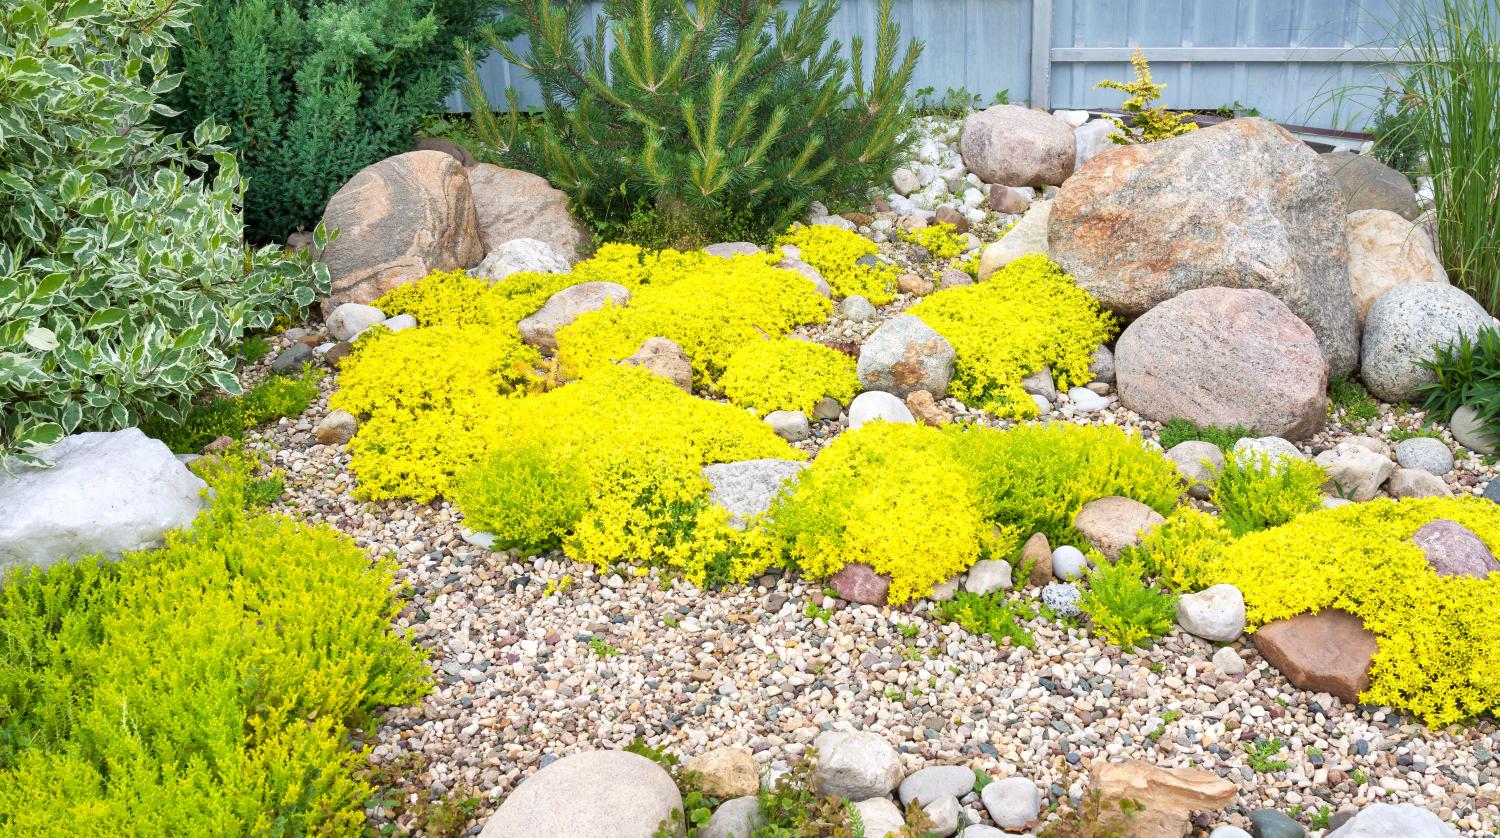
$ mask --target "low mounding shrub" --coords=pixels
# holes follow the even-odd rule
[[[1094,628],[1104,639],[1128,652],[1167,633],[1174,626],[1176,597],[1145,583],[1146,566],[1136,560],[1122,559],[1113,563],[1104,562],[1089,575],[1088,586],[1080,604]]]
[[[529,443],[502,448],[480,466],[466,470],[452,488],[452,500],[465,514],[465,524],[472,529],[494,534],[496,547],[515,548],[531,554],[555,548],[583,515],[588,503],[588,486],[581,468],[574,459],[555,456],[542,444]]]
[[[964,432],[956,451],[975,476],[976,501],[986,520],[1016,527],[1024,533],[1043,532],[1055,545],[1084,543],[1071,522],[1086,503],[1107,496],[1125,496],[1143,503],[1164,515],[1169,514],[1181,496],[1180,478],[1173,464],[1137,438],[1113,426],[1023,425],[1007,430],[971,429]]]
[[[1216,506],[1227,529],[1235,536],[1285,523],[1320,506],[1323,498],[1322,487],[1328,476],[1315,464],[1299,458],[1277,457],[1258,451],[1242,451],[1226,457],[1224,466],[1215,473],[1210,500]]]
[[[1361,699],[1409,710],[1435,728],[1500,709],[1500,661],[1492,652],[1500,646],[1500,577],[1436,576],[1419,547],[1408,540],[1422,524],[1439,519],[1455,520],[1477,534],[1492,551],[1500,550],[1500,506],[1474,497],[1371,501],[1303,514],[1288,523],[1231,540],[1210,528],[1187,522],[1186,528],[1201,530],[1205,542],[1192,546],[1188,529],[1174,531],[1173,520],[1146,537],[1142,550],[1175,577],[1192,580],[1191,587],[1228,582],[1243,592],[1251,629],[1275,620],[1335,607],[1357,615],[1379,639],[1370,688]]]
[[[0,11],[5,46],[0,49],[0,368],[0,458],[45,447],[67,433],[134,426],[147,416],[178,424],[191,401],[208,387],[240,393],[234,371],[241,339],[310,304],[326,289],[326,272],[306,255],[291,259],[275,248],[244,249],[239,211],[244,186],[236,159],[216,144],[225,131],[209,123],[186,132],[188,139],[163,133],[153,122],[163,96],[181,79],[165,72],[173,33],[183,31],[190,6],[101,0],[87,3],[6,4]],[[196,174],[212,158],[213,177]]]
[[[187,16],[190,28],[172,58],[172,71],[182,73],[183,83],[171,103],[182,112],[176,123],[184,130],[209,117],[230,128],[228,142],[240,159],[250,182],[245,209],[247,223],[257,240],[282,240],[292,231],[316,225],[331,195],[360,168],[412,148],[416,130],[428,116],[437,114],[461,75],[460,44],[479,45],[479,30],[493,18],[501,4],[487,0],[443,0],[415,5],[387,0],[310,2],[306,0],[205,0]]]
[[[644,277],[627,306],[610,306],[584,314],[557,332],[558,356],[564,370],[573,378],[632,355],[646,339],[658,336],[674,340],[688,356],[697,384],[710,386],[718,381],[733,354],[750,342],[787,334],[795,326],[824,320],[831,311],[831,302],[817,294],[812,284],[796,272],[771,267],[772,257],[762,254],[720,258],[700,252],[684,253],[668,250],[647,257]]]
[[[1226,454],[1230,453],[1239,439],[1257,435],[1241,426],[1232,426],[1228,428],[1219,428],[1211,426],[1199,426],[1190,420],[1181,418],[1174,418],[1166,421],[1158,435],[1158,441],[1162,448],[1168,450],[1185,441],[1204,441],[1214,445]]]
[[[749,342],[731,357],[720,383],[724,394],[736,405],[752,408],[759,417],[778,410],[794,410],[810,415],[818,402],[826,396],[846,405],[861,391],[854,359],[846,354],[813,342],[788,338]]]
[[[940,222],[914,231],[900,230],[897,235],[901,240],[927,250],[938,273],[963,251],[965,246],[965,239],[957,233],[954,225]]]
[[[861,562],[890,577],[889,602],[898,604],[930,594],[934,586],[965,570],[986,553],[1005,558],[1020,544],[1020,531],[1012,526],[992,527],[981,512],[974,475],[955,452],[957,436],[920,425],[874,423],[837,437],[802,474],[792,490],[782,495],[769,511],[769,530],[792,563],[811,579],[831,576],[850,563]]]
[[[364,806],[373,790],[356,773],[365,759],[348,741],[349,728],[371,724],[378,706],[411,702],[427,691],[428,671],[414,648],[391,628],[397,608],[392,568],[371,561],[346,538],[326,528],[304,526],[277,515],[252,516],[243,509],[249,474],[209,465],[206,475],[218,496],[189,532],[174,533],[160,550],[132,554],[115,563],[87,561],[16,573],[0,589],[0,832],[17,835],[108,834],[124,831],[146,835],[354,835],[364,830]]]
[[[1175,591],[1184,592],[1198,591],[1213,585],[1213,563],[1224,546],[1234,538],[1221,518],[1189,506],[1183,506],[1176,509],[1138,545],[1127,547],[1121,558],[1141,562],[1157,579]]]
[[[776,239],[777,245],[790,245],[800,249],[802,260],[817,269],[829,285],[834,296],[840,298],[855,295],[863,296],[876,306],[885,305],[895,300],[894,287],[898,272],[895,266],[882,263],[869,263],[879,253],[876,243],[854,232],[827,225],[811,225],[791,229]],[[864,264],[859,261],[864,257],[870,257]]]
[[[1114,335],[1117,321],[1065,273],[1042,254],[1029,254],[1011,263],[984,282],[944,289],[929,296],[909,310],[954,345],[957,357],[949,395],[1002,416],[1025,417],[1036,415],[1035,403],[1022,387],[1022,379],[1049,365],[1059,389],[1085,384],[1093,378],[1089,369],[1095,349]]]
[[[592,33],[580,31],[582,5],[554,0],[518,0],[509,7],[522,24],[529,48],[522,56],[496,39],[492,45],[536,82],[546,105],[536,119],[522,119],[513,96],[508,120],[496,119],[471,62],[467,95],[481,136],[503,157],[528,170],[542,172],[573,197],[604,232],[631,228],[631,215],[642,209],[668,218],[661,224],[713,230],[729,223],[766,231],[782,229],[814,199],[852,195],[889,178],[900,152],[899,140],[911,120],[905,92],[921,47],[913,41],[900,57],[899,31],[886,2],[881,5],[870,77],[864,75],[865,49],[858,37],[848,44],[853,66],[827,32],[838,7],[836,0],[803,0],[793,14],[771,0],[730,0],[698,6],[633,0],[607,0]]]
[[[530,397],[499,400],[485,419],[495,440],[508,451],[532,449],[535,453],[487,458],[460,475],[454,499],[473,528],[508,525],[508,531],[492,530],[502,542],[539,546],[558,533],[569,556],[607,568],[619,563],[672,567],[698,585],[743,580],[769,563],[761,534],[730,529],[727,513],[709,501],[702,465],[756,458],[803,459],[803,455],[784,442],[765,424],[737,407],[691,397],[664,379],[636,367],[609,365],[550,392]],[[543,523],[533,524],[528,508],[538,500],[520,488],[545,476],[569,488],[586,485],[586,503],[572,522],[564,514],[578,507],[548,500]]]

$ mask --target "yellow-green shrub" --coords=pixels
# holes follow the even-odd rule
[[[900,240],[922,247],[930,253],[939,272],[951,260],[963,252],[966,243],[964,238],[957,233],[954,225],[946,223],[937,223],[912,231],[902,230],[897,233]]]
[[[1210,500],[1219,510],[1223,522],[1232,535],[1240,536],[1252,531],[1282,524],[1319,507],[1323,498],[1322,486],[1328,478],[1321,467],[1300,458],[1274,456],[1266,452],[1250,450],[1231,454],[1216,472]]]
[[[976,501],[975,478],[953,450],[956,438],[931,428],[905,424],[872,423],[840,436],[824,449],[791,490],[780,497],[768,512],[770,531],[799,571],[812,578],[830,577],[849,563],[861,562],[890,577],[889,601],[896,605],[931,593],[933,587],[969,567],[987,551],[1006,558],[1020,543],[1019,529],[1003,526],[996,529],[987,524]]]
[[[379,706],[411,702],[426,692],[428,671],[411,645],[392,629],[394,576],[390,565],[370,562],[348,539],[325,527],[308,527],[276,515],[252,516],[243,509],[249,474],[209,464],[207,476],[218,497],[187,532],[173,533],[160,550],[131,554],[116,563],[85,561],[17,573],[0,586],[0,718],[5,732],[0,750],[0,833],[12,835],[361,835],[365,828],[364,805],[373,790],[357,774],[365,756],[348,742],[349,727],[369,723]]]
[[[566,373],[576,378],[633,354],[648,337],[669,337],[681,347],[689,359],[698,384],[711,385],[718,380],[733,353],[751,341],[784,335],[798,325],[821,321],[831,312],[831,302],[817,294],[811,283],[797,273],[772,267],[766,254],[720,258],[701,253],[682,254],[664,250],[648,260],[646,279],[625,307],[610,306],[584,314],[557,332],[558,356]]]
[[[877,255],[878,249],[876,243],[854,232],[826,225],[795,227],[777,238],[777,245],[793,245],[801,250],[801,260],[815,267],[828,283],[835,297],[861,295],[877,306],[886,305],[895,299],[894,286],[898,272],[894,265],[862,265],[858,263],[860,257]]]
[[[662,378],[632,366],[607,366],[553,391],[528,398],[507,400],[496,406],[486,422],[507,449],[530,447],[545,449],[551,460],[578,468],[587,487],[587,504],[562,541],[569,556],[606,568],[621,562],[674,567],[695,583],[729,580],[736,565],[762,567],[767,560],[751,554],[766,549],[759,534],[732,531],[726,514],[707,500],[708,485],[700,470],[706,464],[761,458],[801,459],[805,456],[780,439],[767,425],[737,407],[690,397]],[[520,494],[479,491],[478,487],[516,481],[514,460],[501,457],[480,462],[460,482],[477,489],[460,491],[455,498],[466,517],[490,524],[520,515],[515,510],[485,509],[486,502],[532,503]],[[515,532],[495,533],[503,539],[516,538]]]
[[[788,338],[748,342],[731,357],[720,383],[722,391],[735,404],[753,409],[759,417],[778,410],[794,410],[810,415],[819,400],[828,396],[846,405],[861,391],[855,360],[846,354],[813,342]]]
[[[1220,518],[1189,506],[1180,506],[1167,516],[1165,522],[1147,534],[1140,544],[1126,549],[1125,556],[1139,560],[1160,580],[1176,591],[1194,592],[1213,585],[1214,563],[1225,545],[1235,538]]]
[[[1401,707],[1436,727],[1500,709],[1500,573],[1485,579],[1437,576],[1410,538],[1422,524],[1441,518],[1459,522],[1479,536],[1492,551],[1500,551],[1500,506],[1477,497],[1394,500],[1383,499],[1307,513],[1284,525],[1253,533],[1222,545],[1205,578],[1235,585],[1245,596],[1249,626],[1334,607],[1355,614],[1380,638],[1370,686],[1362,700]]]
[[[1036,415],[1035,403],[1021,386],[1022,379],[1049,365],[1060,390],[1085,383],[1092,379],[1089,368],[1094,350],[1116,333],[1117,321],[1055,264],[1040,254],[1030,254],[1014,261],[984,282],[944,289],[929,296],[909,310],[948,340],[956,350],[955,368],[949,394],[972,406],[977,406],[1001,416],[1024,417]]]
[[[582,470],[573,459],[556,456],[543,445],[532,443],[504,446],[480,467],[467,469],[453,485],[450,494],[454,503],[465,512],[465,524],[473,529],[493,534],[498,548],[517,548],[530,554],[556,547],[585,511],[588,500],[588,485]]]
[[[1159,453],[1144,446],[1140,438],[1127,434],[1115,426],[1048,425],[1022,425],[1008,430],[969,428],[960,433],[957,453],[975,477],[975,501],[986,518],[1000,524],[1014,526],[1027,534],[1043,531],[1053,543],[1081,544],[1082,540],[1071,523],[1084,504],[1104,496],[1129,496],[1165,515],[1176,505],[1181,493],[1180,478],[1173,464]]]

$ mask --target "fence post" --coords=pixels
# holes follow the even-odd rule
[[[1053,17],[1053,0],[1032,0],[1031,40],[1030,104],[1034,107],[1050,110],[1051,45]]]

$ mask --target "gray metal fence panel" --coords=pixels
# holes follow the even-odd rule
[[[1351,95],[1340,92],[1362,87],[1390,72],[1386,25],[1404,7],[1407,14],[1437,0],[895,0],[894,12],[905,36],[922,39],[927,47],[913,80],[913,90],[931,86],[939,96],[949,88],[964,88],[988,103],[998,91],[1007,90],[1011,101],[1071,108],[1108,108],[1122,101],[1118,92],[1093,88],[1100,79],[1130,79],[1130,49],[1139,44],[1150,60],[1155,80],[1168,85],[1163,98],[1170,107],[1204,109],[1239,103],[1280,121],[1316,126],[1363,129],[1372,97],[1367,90]],[[514,85],[523,108],[537,107],[541,97],[523,72],[492,55],[479,68],[492,106],[504,107],[504,89]],[[867,57],[873,48],[879,0],[844,0],[830,33],[847,48],[854,35],[864,37]],[[584,18],[589,34],[602,4],[588,1]],[[455,111],[466,110],[462,97],[455,94],[447,104]]]

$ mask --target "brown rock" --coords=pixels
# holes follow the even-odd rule
[[[1023,190],[1007,186],[993,185],[988,196],[988,204],[991,210],[997,213],[1008,214],[1022,214],[1030,207],[1032,201],[1030,194]]]
[[[336,369],[341,365],[341,361],[352,351],[352,343],[349,341],[343,341],[336,344],[323,354],[324,361],[332,367]]]
[[[1340,187],[1350,213],[1368,209],[1380,209],[1393,212],[1409,220],[1416,220],[1420,213],[1415,191],[1406,176],[1382,163],[1372,155],[1341,150],[1321,155],[1319,161]]]
[[[1365,628],[1358,617],[1337,609],[1329,609],[1312,614],[1303,614],[1266,624],[1253,634],[1254,644],[1267,661],[1301,689],[1331,694],[1353,704],[1368,686],[1373,657],[1378,650],[1377,637]]]
[[[1327,365],[1315,335],[1283,302],[1265,291],[1253,289],[1208,288],[1188,291],[1153,308],[1130,325],[1119,338],[1114,353],[1117,390],[1123,405],[1158,422],[1183,417],[1201,426],[1228,427],[1239,425],[1261,434],[1299,441],[1321,429],[1327,414]]]
[[[1237,792],[1234,784],[1206,770],[1193,768],[1161,768],[1141,760],[1132,760],[1122,763],[1097,762],[1092,773],[1093,787],[1101,796],[1105,811],[1115,811],[1123,801],[1131,801],[1144,807],[1131,822],[1126,833],[1131,838],[1181,838],[1190,834],[1192,827],[1190,816],[1194,811],[1216,811],[1236,802]]]
[[[933,289],[933,283],[929,280],[911,272],[898,277],[897,286],[900,293],[921,296],[931,293]]]
[[[972,285],[974,282],[974,278],[964,271],[954,268],[947,268],[941,274],[939,278],[938,285],[943,289],[961,286]]]
[[[352,414],[342,410],[333,410],[320,421],[314,431],[315,437],[320,444],[329,445],[342,445],[349,442],[357,429],[357,420]]]
[[[471,153],[464,147],[448,139],[427,137],[419,137],[413,150],[420,151],[436,151],[447,154],[452,157],[465,167],[474,166],[477,162]]]
[[[869,565],[857,561],[846,565],[829,579],[830,586],[845,600],[865,604],[886,605],[891,579],[874,571]]]
[[[313,257],[317,258],[315,238],[313,232],[299,231],[289,234],[285,247],[286,252],[290,254],[297,254],[304,250],[314,250]]]
[[[1317,336],[1333,376],[1352,372],[1360,356],[1358,318],[1348,277],[1344,203],[1338,188],[1309,147],[1275,124],[1261,119],[1238,119],[1151,144],[1121,146],[1094,159],[1065,183],[1049,218],[1049,253],[1077,279],[1078,284],[1116,312],[1134,318],[1187,290],[1206,287],[1259,288],[1280,298]]]
[[[1109,496],[1086,503],[1073,520],[1074,527],[1109,561],[1117,560],[1125,548],[1139,544],[1142,536],[1164,522],[1164,518],[1152,508],[1130,498]]]
[[[866,227],[873,223],[874,218],[870,214],[861,212],[846,212],[841,214],[844,219],[849,221],[859,227]]]
[[[634,354],[624,359],[620,363],[638,366],[666,379],[685,392],[692,394],[693,375],[691,365],[686,355],[678,344],[666,337],[653,337],[646,340]]]
[[[1410,540],[1423,549],[1428,562],[1439,576],[1468,576],[1485,579],[1500,569],[1500,563],[1486,544],[1472,531],[1458,522],[1446,519],[1437,519],[1422,525],[1412,536]]]
[[[1428,234],[1419,226],[1392,212],[1379,209],[1369,209],[1351,213],[1346,221],[1346,238],[1349,250],[1349,276],[1361,323],[1377,298],[1394,288],[1421,283],[1448,283],[1447,275],[1435,252]]]
[[[961,234],[968,231],[970,223],[967,217],[952,207],[944,206],[936,210],[934,220],[938,223],[948,224],[953,226],[956,232]]]
[[[934,427],[940,427],[950,424],[953,420],[951,415],[937,404],[930,392],[923,390],[918,390],[913,392],[906,397],[906,405],[916,419],[925,424]]]
[[[881,196],[877,196],[872,203],[873,209],[878,213],[882,213],[891,212],[891,206],[885,197]]]
[[[570,264],[576,263],[592,251],[592,236],[589,229],[570,214],[566,193],[554,188],[544,179],[528,172],[480,163],[468,172],[478,219],[479,232],[486,252],[507,241],[519,238],[537,239],[549,245]]]
[[[760,791],[759,767],[749,749],[733,747],[719,747],[686,760],[684,768],[699,773],[701,790],[708,795],[725,799],[754,795]]]
[[[1064,182],[1072,173],[1075,160],[1075,142],[1071,126],[1044,112],[1009,104],[993,106],[965,118],[960,139],[960,152],[966,168],[986,183],[1040,187]]]
[[[1021,553],[1022,566],[1031,561],[1031,568],[1029,576],[1029,583],[1034,586],[1044,586],[1053,581],[1052,549],[1045,534],[1038,532],[1032,535],[1023,546]]]
[[[345,302],[369,303],[391,289],[424,277],[433,271],[473,267],[485,255],[479,238],[472,194],[462,166],[452,156],[436,151],[413,151],[383,160],[361,170],[331,198],[322,218],[325,225],[340,232],[320,256],[330,274],[331,294],[322,303],[325,316]]]

